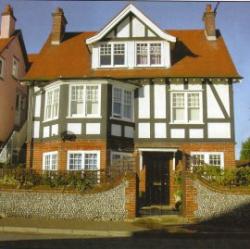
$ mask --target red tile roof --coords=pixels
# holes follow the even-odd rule
[[[71,33],[66,33],[63,42],[59,45],[51,45],[49,37],[48,39],[23,80],[54,80],[60,78],[80,78],[84,77],[89,78],[114,78],[118,79],[129,78],[149,78],[172,77],[206,77],[210,78],[217,77],[238,78],[240,77],[233,63],[222,37],[218,31],[218,39],[215,41],[208,41],[205,36],[203,30],[175,30],[167,32],[171,35],[177,37],[177,42],[172,53],[172,66],[169,68],[142,68],[128,69],[124,68],[120,69],[91,69],[91,56],[88,47],[84,41],[95,34],[95,32]]]
[[[15,35],[14,35],[9,38],[4,38],[0,39],[0,54],[8,45],[15,37]]]

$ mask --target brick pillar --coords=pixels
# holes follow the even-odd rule
[[[185,217],[190,218],[194,218],[194,211],[197,210],[197,192],[193,185],[193,180],[189,172],[183,172],[183,192],[182,211],[182,215]]]
[[[125,197],[126,199],[125,208],[127,212],[127,218],[132,218],[136,217],[137,211],[137,196],[138,188],[137,184],[138,182],[137,178],[137,174],[133,173],[126,176],[126,182]]]

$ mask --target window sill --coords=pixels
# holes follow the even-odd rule
[[[168,124],[173,125],[203,125],[206,123],[202,122],[171,122]]]
[[[134,120],[133,120],[122,118],[112,117],[111,115],[110,120],[124,121],[125,122],[134,123]]]
[[[44,122],[42,123],[45,123],[53,121],[58,120],[58,117],[55,118],[42,121]]]
[[[100,119],[103,117],[101,116],[97,115],[99,116],[66,116],[66,119]]]

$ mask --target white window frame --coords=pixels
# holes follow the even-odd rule
[[[159,41],[138,41],[136,42],[135,43],[135,49],[134,47],[135,55],[135,60],[134,58],[135,63],[135,67],[162,67],[163,65],[163,42]],[[151,52],[150,54],[151,49],[150,48],[151,44],[160,44],[161,46],[161,63],[159,64],[152,64],[150,63],[151,59]],[[147,44],[148,49],[147,54],[147,63],[145,64],[138,64],[137,61],[137,44]]]
[[[5,62],[5,60],[1,57],[0,56],[0,60],[2,64],[1,63],[0,73],[0,77],[3,78],[4,76]]]
[[[12,65],[12,76],[15,76],[13,77],[18,78],[19,68],[19,61],[14,57],[13,56]],[[15,67],[14,65],[15,63]]]
[[[67,151],[67,170],[70,171],[84,171],[85,169],[85,155],[88,154],[97,154],[97,169],[96,169],[97,171],[100,170],[100,151],[98,150],[69,150],[71,151]],[[81,154],[82,156],[82,162],[81,169],[76,170],[74,169],[70,169],[70,154]],[[93,171],[95,171],[94,169]]]
[[[191,157],[195,155],[202,155],[204,156],[204,160],[205,164],[210,165],[209,163],[209,159],[210,155],[220,155],[221,165],[219,167],[222,169],[224,169],[224,153],[222,152],[207,152],[197,151],[195,152],[191,152],[190,155]],[[191,165],[192,168],[196,166]]]
[[[170,96],[171,117],[171,123],[174,124],[202,124],[203,122],[203,106],[202,91],[182,91],[184,90],[179,91],[173,90],[175,91],[171,91]],[[189,121],[188,114],[188,109],[189,111],[188,104],[188,94],[192,94],[194,93],[199,94],[199,120],[195,121]],[[176,121],[174,120],[173,101],[173,95],[175,94],[184,94],[184,119],[182,120]]]
[[[60,102],[60,86],[54,86],[50,88],[49,88],[46,89],[45,96],[44,115],[44,122],[55,120],[59,118]],[[51,109],[51,113],[53,108],[54,103],[53,103],[55,98],[55,94],[54,92],[57,91],[58,89],[58,104],[57,115],[56,115],[53,117],[47,118],[46,115],[46,108],[48,100],[48,94],[49,92],[53,92],[52,98],[52,104],[53,102]]]
[[[47,152],[43,153],[43,170],[46,171],[57,171],[58,169],[58,151],[50,151],[52,152]],[[53,169],[51,168],[52,164],[52,156],[55,155],[56,155],[56,165],[55,169]],[[45,166],[46,166],[45,164],[45,160],[46,156],[50,156],[49,167],[49,169],[46,169]]]
[[[129,89],[123,88],[119,86],[112,86],[112,118],[115,119],[127,121],[133,122],[134,120],[134,91]],[[120,89],[122,91],[121,100],[121,117],[118,117],[118,115],[114,113],[114,104],[113,106],[114,98],[114,93],[115,89]],[[127,91],[131,93],[131,118],[128,118],[124,116],[124,92]]]
[[[98,55],[98,59],[99,63],[98,63],[100,68],[108,68],[113,67],[117,68],[122,67],[127,67],[127,43],[125,42],[104,42],[100,43],[98,50],[99,50]],[[101,45],[105,45],[103,44],[111,45],[111,64],[109,65],[101,65]],[[114,46],[117,44],[123,44],[124,46],[124,64],[119,65],[115,65],[114,62]]]
[[[69,85],[69,96],[68,111],[69,109],[68,117],[71,118],[101,118],[101,84],[71,84],[73,85]],[[86,90],[88,86],[97,86],[98,88],[98,113],[96,114],[87,114],[86,107]],[[77,86],[83,86],[83,113],[79,114],[73,114],[73,116],[71,110],[72,94],[72,88]]]

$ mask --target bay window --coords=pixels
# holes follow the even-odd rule
[[[98,85],[72,85],[70,91],[70,109],[69,107],[70,112],[70,116],[75,117],[95,117],[100,116],[100,103],[101,99],[100,86]]]
[[[58,158],[58,152],[45,152],[47,153],[43,153],[43,170],[49,171],[53,171],[57,170]]]
[[[56,119],[58,118],[59,110],[59,87],[58,87],[46,91],[45,98],[45,109],[44,120],[46,121]]]
[[[98,151],[68,151],[68,170],[76,171],[81,170],[99,170],[100,168],[100,152]]]
[[[172,92],[171,94],[172,114],[172,122],[177,123],[198,123],[202,122],[202,104],[201,106],[202,101],[202,97],[201,92]]]
[[[136,64],[139,66],[161,65],[162,64],[161,59],[161,43],[143,42],[145,43],[137,43],[136,46]]]
[[[133,120],[133,100],[132,93],[134,93],[130,90],[126,90],[121,88],[115,87],[113,87],[112,109],[112,115],[113,117],[127,120]]]
[[[116,66],[124,66],[125,64],[125,43],[105,43],[100,45],[100,65],[101,67]]]

